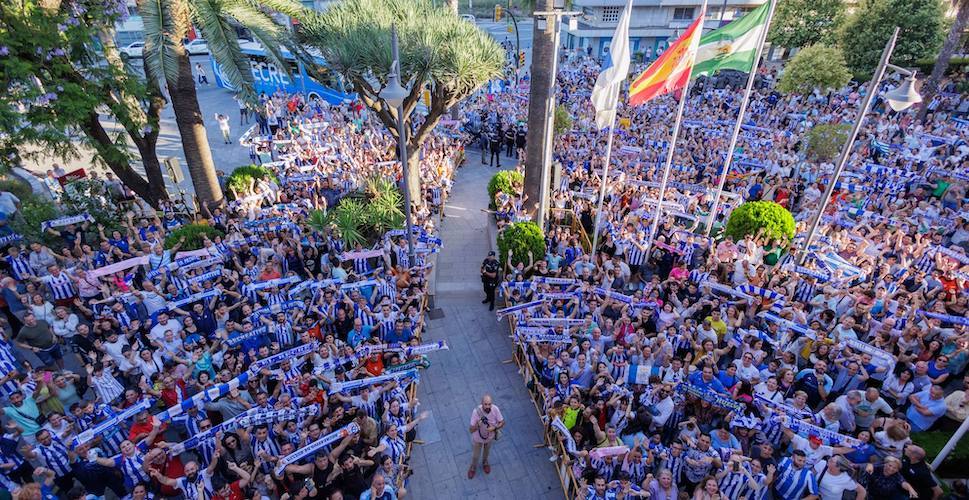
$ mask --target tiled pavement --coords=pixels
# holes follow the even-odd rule
[[[506,324],[497,322],[493,313],[480,303],[483,297],[478,269],[489,248],[488,214],[482,211],[487,205],[487,182],[497,170],[478,163],[479,152],[470,150],[468,163],[458,171],[441,230],[444,247],[438,258],[436,306],[443,311],[445,317],[429,321],[424,341],[448,340],[450,350],[431,355],[432,366],[423,372],[418,394],[423,410],[430,410],[432,416],[419,427],[419,436],[426,444],[414,446],[411,462],[414,472],[408,487],[408,499],[561,499],[563,494],[547,449],[533,447],[542,441],[542,425],[514,364],[510,361],[511,345]],[[500,440],[493,445],[490,461],[493,470],[487,476],[479,469],[475,478],[469,481],[466,476],[471,454],[469,432],[470,414],[484,393],[491,393],[507,422]]]

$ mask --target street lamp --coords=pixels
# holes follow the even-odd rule
[[[905,109],[923,100],[914,87],[915,72],[890,64],[889,62],[899,34],[900,28],[896,27],[890,39],[884,49],[878,66],[869,85],[858,116],[846,141],[842,148],[831,179],[830,179],[817,211],[813,216],[809,230],[805,238],[797,261],[799,265],[803,265],[806,259],[813,239],[817,231],[821,219],[831,199],[832,194],[850,155],[853,144],[864,122],[885,72],[889,68],[908,77],[899,87],[886,93],[885,97],[891,108],[897,112]]]
[[[404,101],[411,91],[400,84],[401,76],[400,71],[399,48],[396,26],[392,26],[392,53],[393,61],[386,86],[379,92],[379,97],[388,105],[396,109],[399,151],[399,160],[401,164],[405,207],[406,229],[408,245],[408,267],[415,265],[415,257],[414,238],[412,222],[412,214],[408,172],[406,127],[404,119]]]

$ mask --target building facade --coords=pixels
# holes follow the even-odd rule
[[[648,60],[660,53],[687,28],[700,13],[702,2],[695,0],[633,0],[629,34],[633,55],[639,53]],[[626,4],[626,0],[573,0],[573,9],[584,13],[578,20],[575,29],[565,28],[562,35],[563,45],[572,50],[580,49],[599,58],[607,51],[620,16]],[[708,4],[704,25],[706,31],[738,18],[762,4],[766,0],[714,0]]]

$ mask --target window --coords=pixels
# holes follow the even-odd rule
[[[623,7],[619,6],[609,6],[607,7],[603,7],[602,10],[601,21],[608,23],[614,22],[618,23]]]
[[[673,18],[674,21],[692,21],[694,18],[694,7],[680,7],[674,9]]]

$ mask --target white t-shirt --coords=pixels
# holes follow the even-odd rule
[[[154,340],[163,341],[166,331],[171,330],[177,338],[183,329],[179,321],[173,318],[169,318],[166,325],[159,323],[152,327],[148,336]]]
[[[796,449],[803,451],[806,455],[806,462],[808,466],[813,466],[819,462],[824,463],[823,457],[834,455],[833,448],[823,444],[816,448],[813,448],[809,440],[800,436],[795,434],[792,438],[791,444]]]
[[[830,471],[824,472],[827,467],[827,461],[821,461],[814,466],[815,476],[818,477],[819,496],[821,500],[841,500],[844,492],[857,489],[857,484],[848,474],[844,472],[834,475]],[[824,471],[823,477],[821,476]]]

